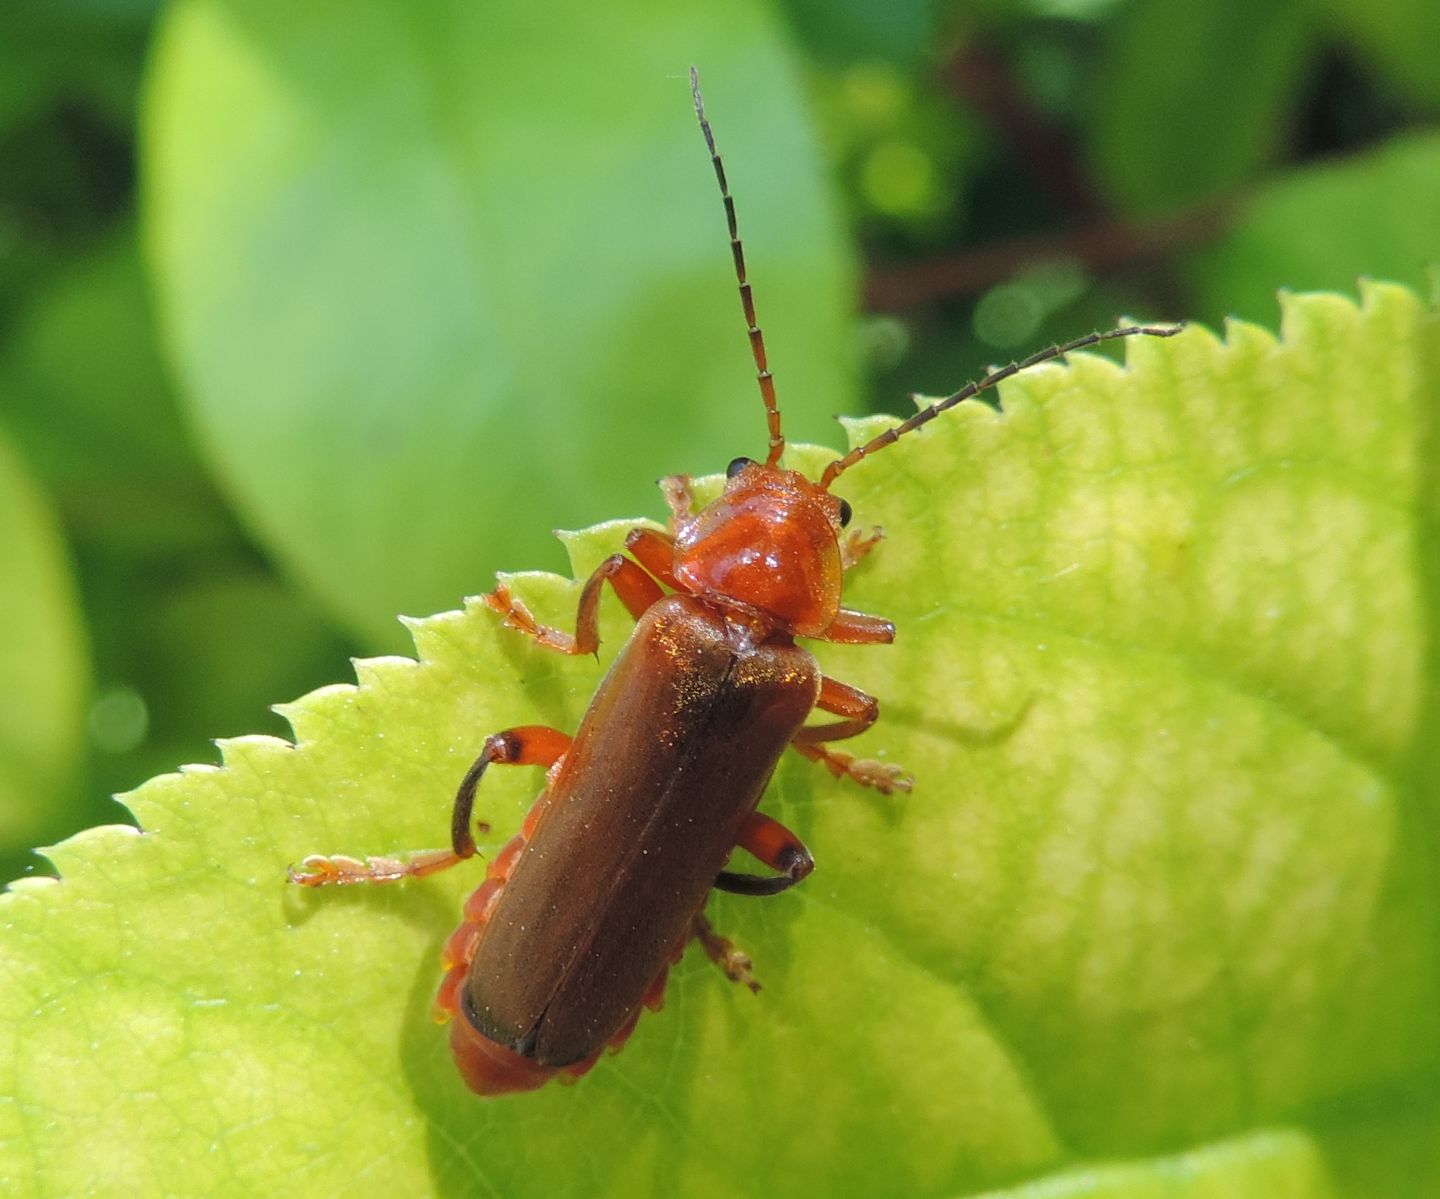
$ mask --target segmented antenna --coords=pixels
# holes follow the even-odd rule
[[[1003,381],[1038,364],[1105,341],[1138,335],[1169,337],[1181,331],[1182,325],[1163,326],[1128,326],[1091,334],[1064,344],[1050,347],[994,372],[921,410],[900,424],[891,428],[831,463],[822,474],[819,486],[826,490],[836,477],[869,455],[895,442],[902,436],[926,424],[944,411],[986,391]]]
[[[763,335],[757,323],[751,287],[747,279],[743,248],[738,232],[734,201],[730,194],[722,160],[717,150],[710,125],[705,115],[696,68],[692,66],[690,72],[693,99],[697,117],[709,151],[724,203],[736,274],[753,357],[756,365],[758,382],[766,411],[769,433],[769,449],[765,465],[777,466],[785,447],[772,373],[768,367]]]

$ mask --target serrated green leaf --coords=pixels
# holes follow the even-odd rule
[[[640,2],[547,5],[400,0],[292,5],[266,0],[187,0],[168,11],[146,105],[148,233],[173,354],[211,457],[233,500],[268,549],[374,645],[394,639],[394,612],[434,610],[495,569],[557,561],[548,530],[653,502],[652,480],[667,469],[701,470],[718,444],[732,456],[756,444],[749,408],[734,401],[754,388],[715,182],[691,109],[686,67],[699,62],[754,263],[758,302],[794,430],[815,435],[853,391],[849,328],[853,290],[849,251],[828,195],[796,79],[774,18],[755,0],[661,8]]]
[[[26,849],[37,839],[67,830],[67,816],[76,796],[73,787],[83,746],[84,705],[89,683],[85,636],[73,581],[58,524],[46,498],[28,476],[7,438],[0,437],[0,855]]]
[[[330,687],[287,707],[298,746],[260,737],[224,743],[225,765],[156,779],[128,798],[146,834],[96,829],[53,850],[63,882],[22,884],[0,900],[0,1018],[20,1032],[0,1080],[0,1184],[8,1194],[232,1194],[679,1195],[808,1194],[1037,1196],[1406,1195],[1440,1186],[1434,1155],[1396,1151],[1433,1122],[1440,1049],[1433,831],[1436,479],[1427,448],[1440,394],[1437,322],[1408,291],[1374,286],[1359,306],[1332,294],[1287,299],[1281,340],[1252,325],[1130,345],[1128,370],[1090,356],[1031,372],[1004,390],[1005,413],[966,406],[843,478],[859,523],[882,522],[889,537],[853,576],[848,602],[897,620],[894,647],[820,647],[826,670],[879,696],[883,719],[856,747],[908,765],[919,779],[913,796],[884,798],[838,782],[790,754],[764,804],[808,841],[821,865],[800,889],[776,900],[718,897],[711,916],[752,954],[766,990],[754,998],[691,953],[674,975],[665,1009],[579,1084],[486,1103],[465,1092],[429,1014],[440,947],[479,868],[391,888],[304,893],[282,883],[284,867],[309,852],[390,853],[444,842],[454,785],[489,731],[532,721],[574,727],[600,668],[536,650],[477,606],[413,623],[420,659],[359,662],[359,687]],[[539,785],[534,771],[487,775],[480,808],[496,830],[487,853],[512,831]],[[545,617],[566,619],[577,585],[530,574],[515,583]],[[627,524],[616,522],[567,538],[578,573],[618,546]],[[627,623],[605,603],[606,653],[622,643]],[[829,455],[806,449],[793,459],[813,470]],[[1376,1163],[1380,1150],[1429,1176]]]

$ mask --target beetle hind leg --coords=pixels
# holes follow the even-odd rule
[[[718,965],[731,982],[743,984],[757,994],[762,988],[752,973],[753,963],[750,957],[727,938],[717,933],[702,912],[693,917],[692,934],[711,961]]]

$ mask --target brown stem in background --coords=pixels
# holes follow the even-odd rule
[[[1063,211],[1084,222],[1103,220],[1109,213],[1075,148],[1071,131],[1053,121],[1033,105],[1015,77],[1008,59],[981,43],[972,43],[957,51],[941,72],[951,89],[989,125],[1040,190]]]
[[[1008,279],[1027,266],[1055,260],[1075,261],[1092,270],[1103,270],[1169,254],[1178,249],[1207,241],[1226,226],[1237,201],[1230,199],[1212,202],[1152,220],[1109,220],[1066,232],[1018,238],[927,260],[891,266],[872,266],[865,280],[863,302],[868,311],[899,311],[919,307],[940,299],[979,294]]]
[[[948,86],[987,123],[1040,192],[1075,221],[1077,227],[1060,232],[1023,236],[922,261],[872,266],[864,284],[864,304],[871,311],[900,311],[920,307],[940,299],[977,295],[1010,278],[1025,267],[1049,261],[1069,260],[1096,272],[1153,260],[1165,278],[1156,282],[1163,293],[1176,290],[1164,260],[1177,249],[1204,242],[1225,227],[1237,202],[1236,197],[1211,201],[1174,213],[1146,219],[1125,218],[1112,212],[1091,177],[1070,130],[1038,109],[1025,93],[1004,55],[983,43],[971,42],[955,53],[941,72]]]

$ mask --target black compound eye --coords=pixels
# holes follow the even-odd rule
[[[839,512],[840,526],[843,528],[848,526],[851,521],[853,514],[851,506],[844,498],[839,500]]]
[[[726,470],[727,478],[734,478],[748,466],[755,465],[754,460],[747,457],[738,457],[730,462]]]

